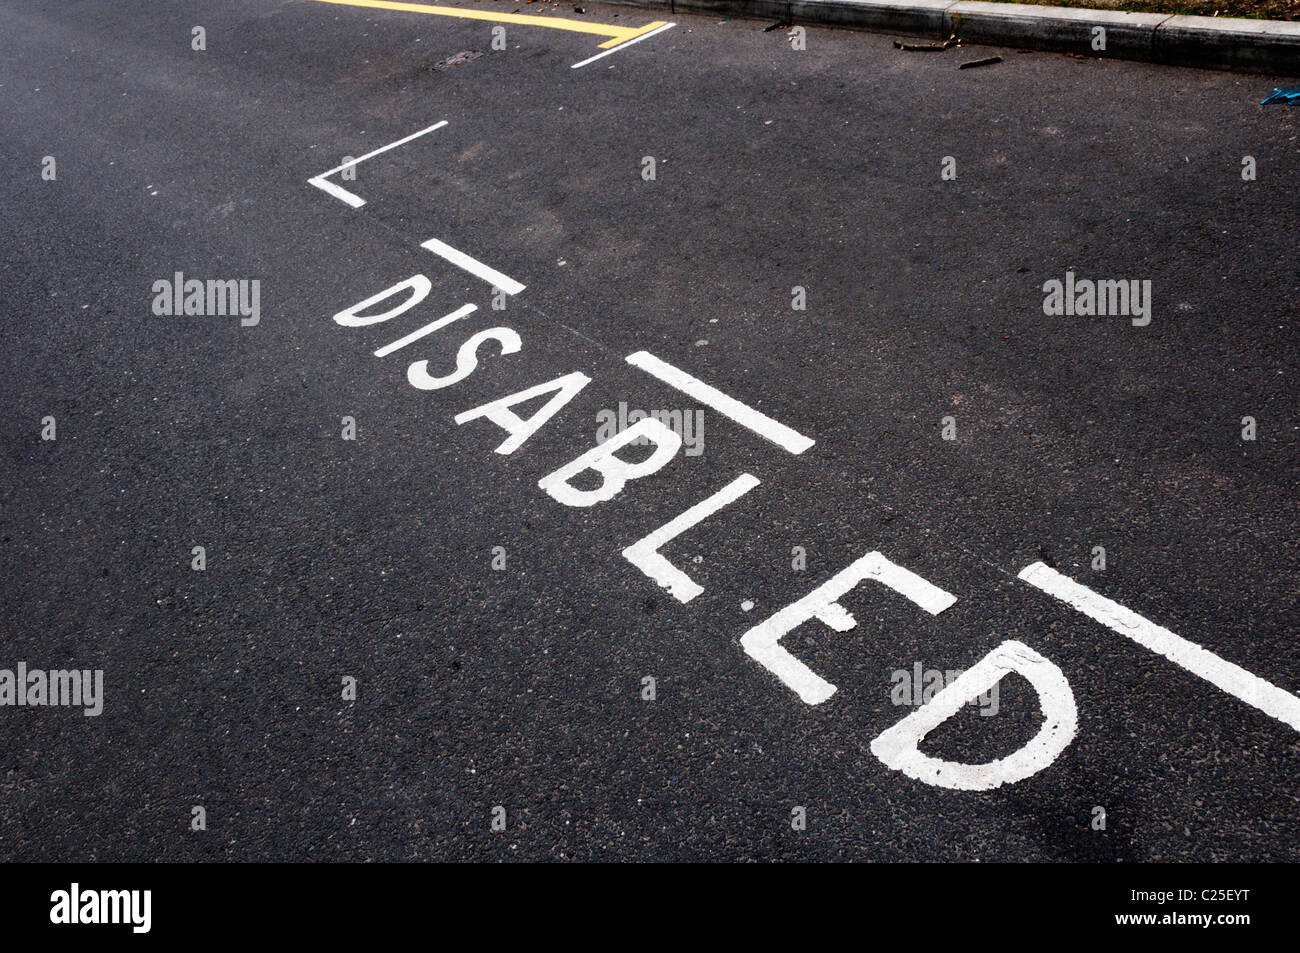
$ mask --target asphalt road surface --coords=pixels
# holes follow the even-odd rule
[[[0,703],[0,855],[7,860],[491,859],[1300,860],[1300,542],[1295,248],[1300,110],[1257,104],[1282,79],[983,48],[907,53],[881,35],[666,14],[634,7],[465,1],[482,19],[306,0],[0,2],[0,289],[3,293],[0,504]],[[102,672],[102,714],[37,702],[17,668]],[[1128,314],[1050,314],[1050,281],[1137,281]],[[752,478],[641,562],[681,584],[670,592],[622,552],[747,474]],[[562,471],[638,413],[659,410],[651,445],[596,451],[609,473]],[[206,285],[174,314],[180,280],[244,282],[244,311],[213,314]],[[571,385],[472,419],[455,416],[562,377]],[[642,351],[690,376],[671,383],[626,359]],[[608,27],[604,34],[501,19],[513,13]],[[497,448],[545,405],[555,413],[507,453]],[[904,719],[914,736],[891,749],[873,741]],[[931,725],[939,677],[954,714]],[[961,71],[958,64],[997,53],[1003,63]]]

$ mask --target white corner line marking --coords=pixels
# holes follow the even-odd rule
[[[1140,645],[1164,657],[1240,700],[1300,731],[1300,699],[1242,668],[1150,621],[1040,562],[1036,562],[1021,570],[1018,577]]]
[[[364,199],[321,177],[317,176],[309,179],[308,183],[339,199],[354,208],[358,208],[366,204]]]
[[[477,307],[472,304],[465,304],[461,308],[418,329],[380,348],[374,352],[374,356],[381,358],[398,350],[421,338],[463,318],[476,311]]]
[[[646,351],[639,351],[625,357],[626,362],[639,368],[774,443],[793,454],[800,454],[814,445],[815,441],[780,423],[703,382],[678,368],[663,361]]]
[[[372,151],[358,158],[352,159],[328,171],[310,178],[308,182],[348,204],[354,208],[358,208],[365,204],[365,200],[334,183],[326,181],[327,177],[347,169],[382,153],[402,145],[448,124],[444,120]]]
[[[634,38],[613,48],[603,51],[587,59],[572,65],[573,70],[589,64],[606,56],[624,49],[632,45],[675,26],[675,22],[668,22],[662,26]]]
[[[472,274],[508,294],[515,295],[525,290],[525,285],[436,239],[431,239],[420,244],[422,247],[442,257],[454,265]]]

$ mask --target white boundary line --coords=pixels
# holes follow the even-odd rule
[[[1073,607],[1084,614],[1142,646],[1170,660],[1225,692],[1300,731],[1300,699],[1238,666],[1154,623],[1040,562],[1036,562],[1021,570],[1019,578]]]
[[[472,274],[507,294],[516,295],[525,289],[525,285],[436,239],[431,239],[420,244],[422,247],[438,255],[458,267]]]
[[[423,135],[447,125],[447,121],[444,120],[403,138],[374,150],[358,158],[353,159],[334,168],[309,179],[308,182],[357,209],[365,204],[365,200],[334,183],[326,181],[327,177],[408,142]]]
[[[632,45],[675,26],[675,22],[668,22],[662,26],[636,37],[610,49],[606,50],[578,63],[572,65],[570,69],[576,69],[589,64],[606,56],[624,49]]]
[[[815,441],[780,423],[645,351],[639,351],[625,357],[626,362],[639,368],[774,443],[793,454],[800,454],[814,445]]]
[[[319,176],[307,180],[310,184],[341,200],[354,208],[358,208],[365,204],[365,200],[335,184]]]

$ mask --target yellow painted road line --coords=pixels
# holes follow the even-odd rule
[[[666,21],[653,21],[640,28],[627,30],[621,35],[598,45],[602,49],[612,48],[625,42],[629,42],[668,25]],[[621,28],[608,28],[612,30]]]
[[[418,13],[494,22],[543,27],[604,36],[609,38],[598,46],[602,49],[612,48],[640,37],[653,30],[665,25],[665,21],[655,21],[642,27],[625,27],[556,17],[502,13],[472,9],[403,2],[395,0],[316,0],[320,2],[368,8]]]

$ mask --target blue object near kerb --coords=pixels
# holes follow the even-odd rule
[[[1260,102],[1266,104],[1274,102],[1290,102],[1294,104],[1300,103],[1300,84],[1281,88],[1275,88],[1273,93]]]

